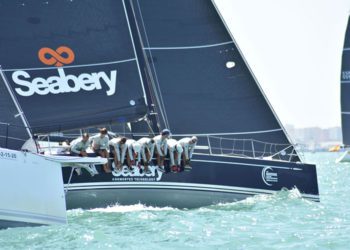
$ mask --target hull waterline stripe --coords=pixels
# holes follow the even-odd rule
[[[95,183],[75,184],[65,185],[65,187],[68,187],[68,191],[79,190],[102,189],[111,189],[115,188],[120,189],[130,188],[155,189],[176,189],[202,191],[211,191],[218,192],[233,193],[250,194],[254,195],[259,194],[273,194],[278,191],[272,190],[256,189],[252,188],[230,187],[226,186],[214,185],[192,184],[187,184],[174,182],[168,183],[161,182],[157,183],[151,182],[117,182],[119,183],[111,182],[105,182],[101,183]],[[303,197],[311,199],[319,200],[319,196],[310,194],[301,194]]]
[[[7,72],[5,71],[10,71],[27,70],[45,70],[49,69],[66,68],[75,68],[93,66],[97,66],[113,64],[125,63],[126,62],[136,61],[136,58],[131,58],[129,59],[117,61],[107,62],[103,63],[87,64],[76,65],[57,67],[45,67],[33,68],[15,69],[4,69],[1,71]]]
[[[46,215],[20,211],[10,210],[6,210],[0,209],[0,217],[4,217],[2,219],[10,220],[14,220],[15,217],[15,221],[19,221],[20,219],[24,219],[28,220],[22,222],[37,223],[46,223],[44,224],[51,223],[66,223],[66,219],[65,217],[61,217]],[[7,217],[11,217],[12,218],[7,218]]]
[[[233,44],[233,41],[228,41],[230,42],[226,42],[214,44],[205,45],[193,46],[173,47],[148,47],[142,48],[145,50],[178,50],[193,49],[197,49],[213,47],[225,45],[229,44]]]

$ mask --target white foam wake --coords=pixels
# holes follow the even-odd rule
[[[165,211],[176,210],[175,208],[169,207],[158,207],[146,206],[142,204],[128,205],[120,205],[116,204],[116,205],[105,207],[107,208],[97,208],[89,210],[89,211],[94,212],[116,213],[136,212],[137,211]]]

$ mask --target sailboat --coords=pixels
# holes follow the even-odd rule
[[[316,165],[303,163],[275,113],[213,1],[195,0],[84,0],[80,1],[33,1],[20,4],[12,1],[3,3],[0,10],[1,28],[0,50],[2,70],[28,121],[27,126],[37,135],[118,124],[127,129],[113,132],[135,138],[157,135],[164,128],[171,129],[173,138],[178,139],[188,136],[198,136],[198,143],[192,158],[192,170],[178,173],[160,172],[154,164],[150,167],[151,173],[147,174],[135,166],[134,172],[104,173],[99,165],[95,164],[98,174],[83,170],[80,175],[76,174],[74,165],[62,169],[66,193],[67,208],[91,208],[117,204],[134,204],[140,202],[148,205],[192,208],[222,202],[234,202],[256,194],[272,194],[283,189],[297,188],[303,198],[319,202]]]
[[[345,35],[343,52],[342,55],[341,83],[341,114],[342,128],[343,146],[345,151],[336,161],[337,163],[342,162],[350,162],[350,154],[349,150],[350,140],[350,104],[349,99],[347,94],[350,90],[349,86],[350,80],[350,23],[349,18],[348,22]]]
[[[27,127],[24,126],[20,108],[16,104],[12,99],[13,95],[8,86],[3,82],[2,72],[0,72],[0,111],[1,115],[0,130],[0,190],[1,195],[0,210],[0,229],[4,229],[10,227],[40,225],[66,224],[66,206],[63,183],[61,165],[56,162],[32,153],[28,152],[30,142],[34,142]],[[12,150],[22,148],[22,144],[24,151]]]

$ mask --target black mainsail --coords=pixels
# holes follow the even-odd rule
[[[346,30],[345,37],[343,52],[342,57],[341,81],[341,110],[342,130],[343,142],[344,146],[349,147],[350,145],[350,100],[349,96],[350,90],[350,18],[349,18]]]
[[[122,1],[105,0],[101,1],[85,0],[87,1],[31,1],[27,2],[11,1],[0,1],[1,6],[0,11],[0,63],[20,104],[27,115],[30,125],[35,133],[41,133],[66,130],[110,123],[123,123],[140,119],[146,115],[147,109],[144,88],[138,65],[136,54]]]

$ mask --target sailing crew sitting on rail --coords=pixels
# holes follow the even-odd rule
[[[167,154],[167,140],[170,136],[171,135],[170,130],[166,129],[163,129],[160,134],[161,135],[158,135],[153,138],[155,142],[156,149],[157,155],[157,162],[158,170],[162,172],[165,172],[164,165],[164,161],[165,157]]]
[[[190,171],[192,168],[190,165],[190,161],[196,145],[198,140],[199,139],[195,136],[191,137],[188,137],[182,138],[179,142],[183,148],[184,152],[183,155],[184,167],[186,171]]]
[[[123,150],[126,146],[125,147],[125,143],[127,139],[124,137],[117,137],[115,138],[114,138],[109,141],[109,145],[111,148],[113,153],[114,159],[115,170],[116,172],[120,172],[122,170],[122,166],[123,162],[121,160],[121,155]]]
[[[107,151],[109,144],[109,139],[107,133],[108,132],[106,128],[102,128],[98,131],[100,131],[100,133],[90,137],[90,141],[92,144],[92,148],[95,153],[100,156],[108,159],[108,151]],[[103,169],[105,173],[111,173],[111,170],[108,165],[108,161],[107,163],[103,165]]]
[[[132,139],[127,139],[125,143],[125,146],[122,152],[122,162],[125,158],[125,153],[126,155],[127,163],[129,170],[129,171],[133,171],[132,166],[136,165],[135,160],[136,157],[137,159],[137,164],[139,167],[140,159],[140,153],[141,145],[136,141]]]
[[[167,139],[167,143],[170,159],[170,161],[171,171],[175,173],[181,171],[181,156],[183,152],[183,149],[181,145],[177,140],[173,139]],[[175,156],[176,160],[175,162],[174,158]]]
[[[137,141],[141,146],[141,152],[140,152],[142,157],[144,168],[145,173],[147,174],[151,173],[151,172],[148,167],[151,163],[153,157],[155,145],[155,143],[154,139],[143,137]]]
[[[86,150],[89,146],[90,145],[89,140],[89,135],[88,133],[84,133],[82,136],[77,138],[70,143],[70,154],[74,156],[79,156],[84,157],[88,156]]]

